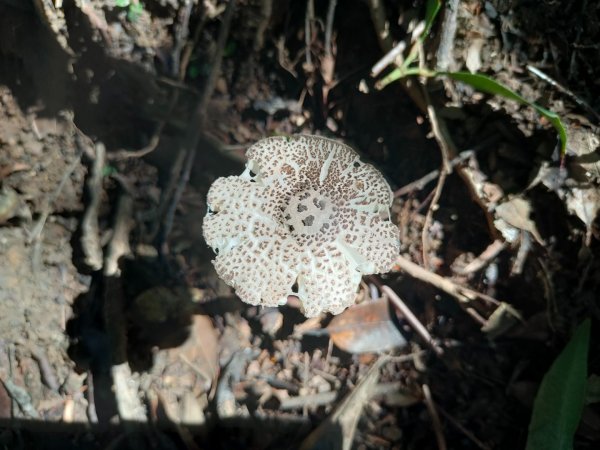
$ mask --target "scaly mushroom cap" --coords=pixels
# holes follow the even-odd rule
[[[209,211],[203,222],[203,234],[208,244],[218,254],[213,263],[219,276],[232,287],[243,301],[255,305],[273,306],[285,304],[289,295],[297,296],[303,304],[304,314],[309,318],[328,311],[336,315],[353,304],[362,275],[389,271],[399,253],[399,230],[390,220],[389,212],[393,197],[389,186],[380,172],[372,166],[361,162],[357,153],[348,146],[330,139],[314,136],[299,135],[291,137],[272,137],[257,142],[247,152],[248,163],[244,174],[217,179],[210,188],[207,200]]]

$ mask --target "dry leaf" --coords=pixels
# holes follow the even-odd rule
[[[193,316],[193,323],[190,330],[190,335],[186,342],[180,347],[170,351],[171,355],[178,357],[188,364],[193,367],[197,374],[204,379],[204,386],[205,391],[210,390],[211,385],[217,377],[219,369],[219,349],[217,332],[208,316],[200,315]]]
[[[487,334],[489,338],[494,339],[504,334],[516,324],[523,321],[521,314],[509,304],[502,302],[491,315],[481,329],[485,333]]]
[[[565,200],[568,210],[575,215],[585,224],[587,231],[586,241],[589,246],[591,236],[593,223],[597,216],[600,208],[600,192],[596,186],[590,186],[586,188],[574,187],[567,192]]]
[[[386,298],[364,303],[349,308],[341,314],[335,317],[326,328],[335,345],[341,349],[350,353],[381,352],[406,345],[406,340],[398,328],[396,318],[392,316],[391,307]]]
[[[600,137],[598,134],[598,130],[581,127],[570,126],[568,129],[569,141],[569,149],[577,156],[571,160],[569,167],[571,172],[578,172],[577,169],[583,173],[582,180],[600,179]]]
[[[352,445],[355,431],[363,408],[365,404],[373,395],[377,387],[380,369],[384,363],[389,359],[385,356],[381,356],[373,365],[357,385],[342,401],[328,418],[303,441],[300,447],[301,450],[312,450],[325,448],[339,450],[349,450]]]
[[[520,197],[515,197],[497,206],[495,212],[498,219],[502,220],[509,225],[517,229],[530,232],[537,242],[544,246],[544,241],[538,231],[535,222],[530,219],[531,209],[531,205],[529,201]],[[501,229],[503,225],[502,222],[496,221],[494,223],[506,238],[505,231]]]

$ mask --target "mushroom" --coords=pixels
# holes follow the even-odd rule
[[[254,305],[275,306],[285,304],[289,295],[298,297],[308,318],[323,312],[337,314],[354,303],[362,275],[387,272],[391,269],[399,252],[399,230],[390,220],[390,208],[393,197],[389,186],[381,173],[371,165],[362,162],[354,150],[339,142],[318,136],[297,135],[289,137],[280,136],[263,139],[248,149],[246,169],[240,176],[232,176],[216,179],[207,194],[208,211],[203,224],[203,235],[217,255],[213,263],[218,275],[234,289],[242,301]]]

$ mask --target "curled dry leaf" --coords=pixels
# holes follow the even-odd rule
[[[540,245],[544,245],[544,241],[538,231],[535,223],[530,217],[532,211],[530,202],[526,199],[521,197],[513,197],[513,198],[497,206],[495,211],[498,219],[494,223],[498,229],[509,242],[515,242],[514,233],[510,228],[526,231],[532,235]],[[508,224],[508,228],[505,224]]]
[[[406,339],[398,328],[398,323],[393,310],[387,299],[380,299],[375,301],[355,305],[333,319],[327,327],[330,336],[335,345],[341,349],[350,353],[380,352],[406,346]]]
[[[575,215],[585,224],[587,231],[586,241],[589,246],[593,229],[593,224],[597,216],[600,209],[600,191],[598,187],[594,185],[585,187],[575,187],[567,191],[565,200],[569,212]]]

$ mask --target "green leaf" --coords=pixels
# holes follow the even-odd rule
[[[441,0],[428,0],[426,8],[425,27],[418,39],[422,44],[429,33],[435,19],[441,7]],[[406,70],[414,61],[417,57],[418,53],[418,44],[415,42],[412,46],[410,51],[406,58],[403,62],[400,68],[399,68],[401,72]],[[400,74],[396,79],[403,77]]]
[[[585,401],[587,374],[587,359],[590,335],[590,319],[586,319],[578,328],[570,341],[554,362],[543,378],[535,400],[529,430],[526,450],[569,450],[573,448],[573,438],[580,420]]]
[[[136,2],[138,3],[131,3],[128,10],[127,17],[130,22],[136,22],[140,17],[144,9],[144,5],[140,2]]]
[[[441,0],[428,0],[426,8],[425,25],[425,29],[422,35],[420,36],[423,41],[427,36],[440,9],[442,4]]]
[[[115,4],[117,7],[121,7],[123,8],[129,6],[130,2],[130,0],[115,0]]]
[[[555,113],[527,100],[518,94],[489,77],[481,74],[474,74],[467,72],[442,72],[437,75],[444,75],[450,78],[470,85],[479,91],[490,94],[499,95],[524,105],[527,105],[535,109],[538,113],[544,117],[554,126],[558,133],[561,143],[561,156],[564,156],[566,152],[567,138],[566,130],[559,116]]]

